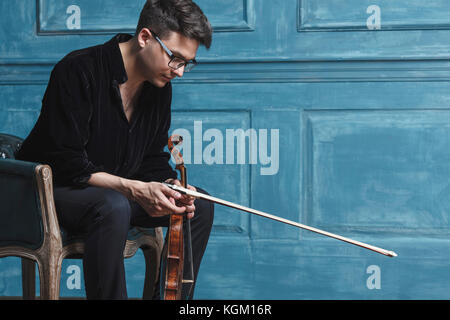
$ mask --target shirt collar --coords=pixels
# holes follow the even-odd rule
[[[128,79],[124,64],[123,58],[119,47],[119,43],[128,41],[133,37],[129,34],[125,34],[121,33],[116,35],[111,39],[107,42],[105,44],[109,58],[110,69],[112,74],[112,81],[116,82],[119,84],[125,83]]]

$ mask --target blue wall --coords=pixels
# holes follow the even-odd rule
[[[448,274],[450,206],[450,41],[450,2],[442,0],[346,0],[197,0],[215,27],[214,40],[210,51],[200,50],[198,56],[201,66],[174,83],[173,128],[187,135],[185,151],[190,183],[204,188],[216,196],[398,252],[398,258],[389,258],[364,249],[235,210],[217,206],[214,228],[200,271],[196,299],[450,299]],[[52,66],[69,51],[107,41],[115,32],[132,32],[144,0],[121,1],[117,0],[9,0],[0,2],[0,131],[26,137],[38,117],[41,100]],[[0,259],[0,296],[21,295],[19,258]],[[61,289],[64,296],[84,296],[84,287],[75,281],[81,262],[67,259],[63,267]],[[143,256],[139,254],[126,261],[129,296],[140,297],[144,275]],[[241,141],[233,136],[240,129],[251,138]]]

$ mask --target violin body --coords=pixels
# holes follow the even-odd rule
[[[183,215],[172,214],[170,218],[170,226],[168,232],[168,244],[166,266],[166,272],[164,296],[164,300],[180,300],[181,298],[184,260],[184,250],[183,227]]]

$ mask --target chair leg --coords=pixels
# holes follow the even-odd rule
[[[160,252],[154,248],[142,248],[144,254],[145,260],[146,271],[145,272],[145,280],[143,294],[143,300],[150,300],[154,298],[155,286],[158,282],[159,278],[160,262]]]
[[[35,298],[35,289],[36,291],[35,282],[35,261],[25,258],[21,258],[22,272],[22,291],[23,299],[26,300],[34,300]]]
[[[38,262],[40,281],[40,300],[59,300],[61,271],[62,262],[57,259],[50,259],[50,261],[44,261]]]

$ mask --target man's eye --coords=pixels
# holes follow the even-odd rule
[[[174,57],[173,62],[176,62],[174,63],[178,64],[186,62],[182,59],[177,57]]]

